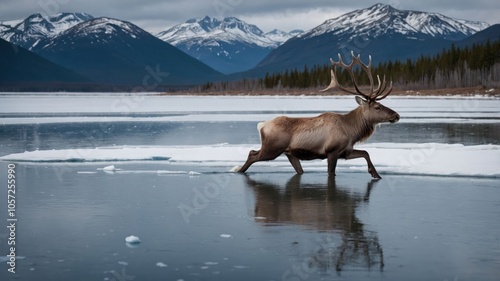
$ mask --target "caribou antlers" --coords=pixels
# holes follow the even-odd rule
[[[351,50],[352,62],[348,65],[344,63],[340,54],[338,54],[339,61],[337,62],[330,58],[331,63],[333,68],[331,71],[331,82],[329,86],[323,90],[321,90],[322,92],[326,91],[330,89],[338,89],[345,92],[356,95],[360,95],[369,101],[374,101],[381,100],[388,96],[391,92],[393,88],[392,81],[391,81],[388,89],[387,86],[385,75],[384,76],[381,85],[381,81],[379,75],[377,75],[378,85],[376,89],[374,89],[374,80],[371,71],[371,56],[369,56],[368,66],[361,61],[359,53],[357,58]],[[370,91],[368,94],[361,91],[358,86],[354,75],[353,70],[354,65],[359,65],[367,74],[370,84]],[[339,84],[336,77],[335,72],[337,66],[341,66],[347,70],[354,84],[355,92],[344,87]]]

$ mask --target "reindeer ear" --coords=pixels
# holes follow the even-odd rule
[[[363,105],[367,103],[369,101],[367,101],[359,96],[355,96],[356,101],[359,105]]]

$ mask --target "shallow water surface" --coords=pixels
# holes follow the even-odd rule
[[[19,178],[18,199],[17,255],[27,257],[17,261],[16,279],[25,280],[110,280],[125,275],[136,280],[292,280],[347,279],[421,280],[422,276],[429,280],[495,280],[499,273],[500,253],[497,218],[500,213],[498,179],[460,179],[433,177],[386,176],[383,180],[373,181],[366,175],[339,174],[336,179],[328,179],[326,173],[311,173],[299,176],[288,173],[250,173],[246,175],[223,173],[193,175],[185,174],[157,174],[156,170],[189,170],[194,167],[150,163],[120,165],[123,170],[108,174],[97,169],[101,166],[76,164],[64,168],[65,173],[57,173],[58,165],[18,165],[16,171]],[[132,234],[142,239],[139,245],[126,245],[125,238]],[[4,263],[0,269],[2,280],[13,278]]]
[[[336,178],[328,178],[325,164],[306,165],[302,176],[295,175],[288,163],[281,160],[253,166],[246,175],[226,172],[235,164],[231,161],[137,161],[62,163],[0,161],[0,201],[7,202],[7,166],[16,164],[16,274],[9,273],[6,259],[9,234],[6,227],[0,227],[0,280],[333,280],[497,280],[500,275],[500,178],[485,176],[423,176],[382,173],[383,180],[373,181],[366,171],[344,166],[338,170]],[[20,97],[10,95],[0,99],[0,156],[38,150],[78,150],[118,146],[139,147],[143,146],[190,145],[192,149],[223,143],[240,146],[259,143],[255,120],[266,119],[270,113],[316,114],[314,106],[325,106],[322,99],[299,99],[300,105],[288,100],[286,109],[279,99],[243,98],[169,98],[145,97],[124,120],[120,112],[107,113],[112,97],[78,97],[78,103],[87,106],[82,109],[69,97]],[[388,100],[389,105],[406,117],[408,121],[380,126],[368,143],[438,143],[471,145],[500,144],[499,111],[487,100],[446,100],[435,104],[425,100],[405,100]],[[250,100],[263,106],[259,111],[251,111],[253,120],[243,120],[241,110]],[[52,113],[43,107],[41,112],[29,112],[38,108],[38,104],[57,104],[56,111],[69,107],[70,111]],[[475,106],[457,121],[455,111],[465,104]],[[350,100],[334,99],[341,111],[352,107]],[[1,224],[7,225],[7,207],[3,202],[0,209]],[[136,235],[142,241],[136,245],[125,244],[125,237]],[[183,121],[169,120],[178,115],[189,120]],[[224,112],[220,100],[230,104]],[[167,121],[148,120],[159,116]],[[242,163],[245,159],[246,150],[241,152]],[[116,169],[102,170],[113,164]],[[62,120],[74,116],[80,120]],[[100,121],[88,121],[97,115]]]

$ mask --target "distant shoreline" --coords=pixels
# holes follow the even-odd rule
[[[87,95],[91,96],[108,95],[146,95],[169,96],[292,96],[316,96],[321,97],[334,96],[343,97],[351,95],[338,91],[333,91],[321,92],[321,88],[311,88],[307,89],[278,89],[251,91],[252,90],[234,90],[206,92],[197,92],[188,90],[167,92],[162,91],[152,92],[111,91],[0,91],[0,96],[33,95]],[[390,95],[392,97],[398,96],[411,97],[482,97],[500,98],[500,88],[492,88],[479,86],[477,87],[451,88],[416,90],[402,90],[395,88]]]
[[[182,95],[205,96],[227,95],[232,96],[280,96],[348,96],[348,95],[338,91],[319,92],[322,89],[287,89],[255,91],[232,90],[228,91],[204,92],[194,93],[190,91],[168,92],[159,93],[162,95],[169,96],[172,95]],[[429,89],[421,90],[399,90],[395,89],[389,96],[472,96],[500,97],[500,89],[496,88],[487,88],[479,86],[477,87],[455,88]]]

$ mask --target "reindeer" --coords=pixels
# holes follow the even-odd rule
[[[234,168],[238,172],[245,172],[255,162],[272,160],[284,153],[298,175],[304,173],[299,160],[328,159],[328,176],[334,176],[338,158],[345,159],[365,158],[368,166],[368,171],[372,177],[377,179],[381,178],[371,161],[369,154],[363,150],[357,150],[352,147],[357,143],[366,140],[372,135],[376,124],[387,122],[394,123],[398,121],[400,117],[398,113],[378,102],[388,96],[393,89],[392,80],[388,88],[384,74],[383,83],[377,74],[378,86],[374,89],[374,81],[371,71],[371,55],[367,65],[361,62],[360,55],[356,56],[351,52],[352,62],[348,65],[344,63],[340,54],[338,54],[339,62],[330,59],[332,65],[330,85],[322,91],[333,89],[338,89],[344,92],[355,95],[355,99],[359,106],[347,114],[339,114],[331,112],[326,112],[316,117],[300,118],[293,118],[285,116],[280,116],[264,122],[260,122],[257,127],[260,134],[261,144],[261,149],[257,151],[251,150],[246,161],[243,166]],[[368,93],[362,92],[357,84],[353,71],[354,65],[359,65],[367,74],[370,84],[370,89]],[[354,85],[355,91],[345,88],[338,83],[335,72],[337,66],[346,69],[350,76]]]

